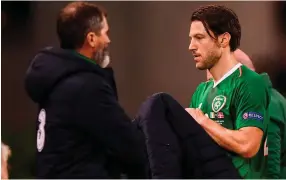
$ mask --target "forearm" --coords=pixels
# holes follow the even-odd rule
[[[252,156],[252,153],[249,153],[248,150],[250,146],[249,145],[249,137],[239,132],[239,130],[230,130],[225,128],[212,120],[209,119],[205,119],[201,124],[201,125],[212,138],[221,146],[226,149],[234,152],[244,157],[248,157]],[[257,152],[258,148],[257,150],[254,152]]]

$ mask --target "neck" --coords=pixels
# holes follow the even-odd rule
[[[235,58],[233,52],[229,52],[231,53],[226,53],[222,55],[218,62],[215,65],[215,66],[210,69],[209,70],[215,82],[216,82],[221,79],[224,75],[234,67],[238,62]]]
[[[82,55],[90,59],[92,59],[92,53],[91,52],[87,50],[82,48],[83,49],[76,49],[76,53],[77,52]]]

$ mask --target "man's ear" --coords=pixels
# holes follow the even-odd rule
[[[89,32],[86,36],[86,40],[89,45],[93,48],[95,48],[98,40],[98,38],[94,32]]]
[[[230,44],[231,36],[229,33],[225,33],[221,35],[219,35],[218,39],[218,43],[221,47],[225,48],[226,47]]]

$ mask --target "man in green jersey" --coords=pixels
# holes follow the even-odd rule
[[[271,81],[269,77],[266,73],[262,73],[261,75],[264,79],[270,89],[271,99],[269,107],[269,111],[270,121],[268,128],[267,144],[268,148],[267,166],[264,177],[267,178],[274,179],[281,178],[285,179],[286,177],[286,137],[286,100],[277,90],[272,87]],[[234,53],[237,60],[251,69],[255,71],[254,65],[249,57],[242,51],[238,49]]]
[[[237,61],[234,56],[234,51],[239,47],[241,34],[240,24],[236,14],[231,10],[223,6],[211,5],[198,8],[192,15],[189,37],[190,37],[190,44],[189,49],[193,54],[197,69],[204,70],[209,70],[213,78],[206,82],[200,84],[193,95],[190,107],[186,109],[190,114],[206,131],[219,145],[226,149],[227,154],[232,157],[233,163],[243,178],[261,178],[265,167],[265,161],[264,150],[267,149],[266,142],[267,127],[269,122],[268,111],[268,107],[270,100],[268,88],[262,77]]]

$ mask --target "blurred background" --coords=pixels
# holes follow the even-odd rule
[[[202,5],[211,4],[223,4],[234,10],[238,15],[242,28],[241,49],[247,53],[253,60],[259,72],[269,72],[274,85],[280,92],[285,94],[286,62],[286,9],[285,2],[221,2],[125,2],[99,2],[95,2],[107,8],[111,42],[111,56],[119,93],[119,101],[131,118],[135,115],[140,105],[147,97],[156,92],[168,92],[186,108],[197,85],[206,79],[205,72],[196,70],[191,53],[188,52],[189,40],[188,36],[190,24],[189,20],[194,9]],[[56,31],[56,21],[57,13],[69,2],[42,2],[38,1],[20,2],[1,1],[1,53],[2,109],[1,126],[1,140],[12,148],[12,156],[10,160],[10,178],[33,178],[35,167],[36,121],[37,117],[36,110],[37,106],[29,99],[24,90],[24,76],[30,61],[39,50],[47,46],[58,46]]]

